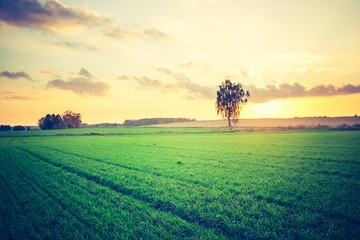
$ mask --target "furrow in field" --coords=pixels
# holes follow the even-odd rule
[[[55,215],[60,218],[62,217],[62,213],[53,202],[42,190],[38,185],[34,184],[33,179],[29,179],[26,175],[26,171],[24,171],[18,166],[19,162],[17,159],[19,153],[12,148],[12,154],[5,160],[8,174],[5,178],[9,181],[6,186],[11,190],[8,196],[13,199],[13,202],[8,202],[6,203],[8,211],[7,218],[3,225],[8,225],[7,229],[6,238],[25,239],[29,239],[37,237],[42,234],[45,238],[49,233],[48,229],[44,231],[45,226],[50,226],[55,227]],[[54,234],[55,238],[58,235]]]
[[[356,225],[357,221],[352,217],[334,212],[324,211],[324,209],[315,209],[310,205],[304,206],[303,204],[292,201],[285,201],[278,199],[280,197],[274,198],[274,196],[270,197],[268,194],[262,195],[250,190],[242,190],[232,189],[225,185],[220,184],[214,185],[184,177],[180,175],[173,175],[164,173],[154,172],[148,170],[131,167],[127,166],[123,164],[114,163],[109,160],[103,160],[77,153],[72,153],[61,150],[54,148],[46,148],[72,156],[76,156],[82,158],[100,162],[117,167],[138,171],[144,173],[153,175],[157,177],[162,177],[176,180],[177,181],[188,184],[200,185],[203,187],[209,188],[211,190],[217,190],[222,191],[224,190],[231,191],[232,194],[241,195],[245,195],[250,196],[256,200],[261,201],[265,201],[269,203],[274,204],[291,209],[291,211],[296,210],[306,211],[314,213],[338,218],[339,219],[344,219]],[[283,168],[270,165],[266,164],[258,164],[250,162],[245,162],[250,165],[263,166],[277,168],[283,170],[291,170],[297,174],[295,175],[300,175],[305,171],[298,171],[294,168]],[[217,166],[223,168],[230,169],[230,166]],[[311,172],[311,174],[317,174],[320,172]],[[330,174],[327,172],[322,172],[322,174]],[[228,184],[232,184],[228,182]]]
[[[336,169],[336,166],[331,166],[329,170],[326,170],[323,162],[318,162],[319,170],[314,169],[314,162],[310,167],[310,163],[306,167],[302,165],[295,167],[287,165],[269,164],[266,162],[273,162],[272,159],[281,158],[278,156],[268,155],[271,159],[260,158],[249,160],[244,160],[252,156],[240,153],[233,156],[229,154],[225,157],[230,158],[234,158],[234,160],[219,160],[219,158],[215,156],[209,157],[201,155],[201,157],[198,155],[188,154],[181,152],[183,158],[196,158],[196,161],[204,162],[207,164],[215,162],[220,163],[215,166],[210,166],[213,168],[226,170],[228,172],[233,172],[235,176],[238,169],[233,170],[235,164],[243,164],[275,169],[284,172],[290,171],[298,175],[309,174],[316,175],[320,174],[337,176],[349,179],[350,180],[357,179],[356,169],[352,169],[352,172],[342,172]],[[94,160],[95,161],[99,161],[116,166],[156,175],[156,176],[160,176],[182,180],[180,175],[173,176],[173,175],[162,172],[151,170],[146,167],[134,167],[129,164],[116,162],[112,159],[105,158],[101,159],[95,157],[87,156],[89,154],[69,152],[55,148],[51,148],[43,146],[42,147],[67,154]],[[185,181],[194,183],[195,184],[201,184],[205,186],[209,186],[209,184],[204,184],[196,180],[186,179]],[[153,154],[154,155],[147,156],[152,159],[153,164],[159,156]],[[287,159],[292,157],[282,156],[281,159]],[[141,151],[144,156],[147,152]],[[122,153],[126,156],[126,151]]]
[[[342,160],[342,161],[321,157],[316,157],[304,156],[304,151],[300,154],[294,155],[287,153],[282,150],[274,154],[273,150],[271,154],[262,152],[258,150],[254,151],[247,149],[243,151],[240,149],[233,153],[232,152],[226,153],[226,159],[224,159],[224,150],[199,150],[197,147],[196,154],[203,156],[199,160],[216,162],[221,163],[218,167],[226,168],[231,164],[239,162],[264,167],[278,168],[282,170],[288,170],[300,173],[325,174],[339,176],[351,179],[357,179],[360,175],[360,171],[357,165],[360,165],[360,161]],[[341,172],[337,167],[345,168],[344,164],[348,164],[347,167],[352,171]],[[191,152],[195,149],[187,148],[183,148],[180,152],[184,155],[186,151]],[[168,147],[153,146],[162,151]],[[328,156],[328,153],[321,154],[317,153],[320,156]],[[330,169],[328,170],[323,170],[327,165]],[[313,169],[317,166],[322,170]],[[244,160],[250,158],[252,160]],[[273,164],[268,164],[269,161]],[[254,154],[256,158],[253,157]],[[211,157],[207,156],[211,155]]]
[[[3,162],[3,169],[6,169],[6,176],[3,177],[5,184],[4,186],[11,192],[10,198],[11,197],[14,203],[22,203],[25,199],[26,201],[26,194],[30,192],[38,192],[40,193],[37,188],[38,187],[33,186],[32,181],[27,178],[23,173],[23,171],[20,171],[15,162],[16,153],[12,155],[8,153],[7,153],[4,161]]]
[[[248,163],[252,163],[256,162],[260,164],[266,164],[269,157],[273,166],[281,166],[285,168],[290,165],[298,171],[303,171],[305,172],[317,170],[313,167],[318,165],[325,174],[323,167],[332,163],[331,168],[327,174],[338,174],[347,177],[351,177],[351,174],[337,171],[338,167],[344,168],[344,163],[346,163],[348,168],[352,169],[351,173],[360,174],[360,171],[355,171],[360,163],[359,161],[352,161],[356,153],[352,152],[345,152],[340,154],[337,146],[335,153],[327,152],[320,152],[317,148],[317,152],[311,153],[305,148],[299,148],[294,145],[289,149],[287,149],[283,146],[275,151],[273,147],[266,151],[266,146],[256,147],[257,148],[238,147],[234,148],[231,146],[227,146],[226,159],[224,159],[224,148],[217,149],[216,146],[207,147],[203,149],[199,146],[183,147],[171,147],[164,145],[162,145],[131,143],[132,145],[123,144],[123,149],[138,149],[138,151],[145,152],[149,149],[158,149],[158,152],[162,152],[174,150],[177,152],[181,152],[182,155],[201,156],[198,160],[211,161],[222,163],[226,160],[227,163],[239,162],[240,158],[242,162],[246,159],[251,158],[251,161],[247,161]],[[211,155],[211,158],[205,157]],[[330,160],[329,156],[333,156]]]
[[[211,188],[215,187],[214,186],[195,180],[179,178],[179,176],[174,176],[170,174],[162,173],[144,168],[136,167],[131,166],[126,164],[121,164],[117,162],[113,162],[109,160],[104,160],[97,158],[77,153],[64,151],[56,148],[52,148],[43,146],[38,146],[47,150],[53,151],[71,156],[75,156],[81,158],[89,160],[103,163],[107,165],[115,166],[117,168],[121,168],[138,172],[159,177],[171,179],[176,180],[185,184],[191,183],[195,185],[200,185],[204,187]]]
[[[0,225],[0,238],[5,239],[9,236],[13,236],[12,225],[16,218],[20,218],[14,216],[20,216],[21,211],[20,208],[20,199],[22,199],[18,197],[17,190],[19,189],[13,189],[16,187],[17,179],[12,170],[8,164],[9,153],[5,149],[1,149],[0,156],[1,167],[0,170],[0,220],[1,218]]]
[[[298,155],[294,155],[294,150],[301,150],[305,149],[307,151],[300,151],[299,154],[306,157],[325,156],[336,154],[343,153],[338,156],[338,158],[331,159],[336,161],[341,160],[346,160],[346,154],[352,153],[356,153],[360,154],[360,151],[356,142],[349,142],[344,139],[345,144],[341,146],[337,136],[335,137],[336,141],[329,143],[325,143],[323,145],[317,145],[317,143],[323,142],[324,138],[319,139],[319,141],[313,140],[308,136],[303,140],[299,142],[299,138],[291,138],[288,133],[283,140],[281,141],[281,134],[277,134],[275,140],[279,141],[279,143],[273,142],[274,136],[259,135],[246,136],[245,134],[244,138],[236,138],[236,136],[217,136],[216,140],[204,137],[199,139],[196,145],[188,144],[184,138],[179,141],[166,142],[162,142],[156,145],[132,142],[129,144],[141,145],[144,147],[166,147],[171,149],[184,151],[190,148],[198,151],[213,152],[224,152],[225,149],[232,150],[236,149],[236,152],[247,151],[254,151],[257,153],[274,153],[274,150],[282,155],[289,155],[293,157]],[[309,145],[309,142],[313,142],[315,145]],[[300,148],[294,148],[294,146],[302,147]],[[360,164],[357,160],[355,163]],[[223,147],[225,143],[227,147]],[[352,147],[348,147],[350,143]],[[246,140],[248,136],[250,139]]]
[[[322,156],[328,156],[329,152],[325,151],[320,153],[318,148],[314,148],[314,154],[308,151],[304,151],[296,155],[292,153],[296,150],[295,145],[291,145],[287,147],[282,145],[276,147],[276,149],[281,149],[274,153],[274,147],[267,149],[266,150],[266,146],[261,146],[260,150],[258,145],[250,145],[254,148],[249,148],[245,146],[237,147],[239,146],[233,148],[238,150],[234,152],[227,152],[227,157],[237,157],[241,155],[245,156],[253,153],[257,156],[284,159],[284,155],[288,159],[296,160],[300,159],[302,161],[294,161],[294,163],[309,164],[313,164],[312,160],[316,162],[320,161],[325,163],[329,162],[343,165],[344,163],[356,165],[360,165],[360,161],[347,160],[346,155],[343,154],[339,156],[346,159],[332,159]],[[187,151],[191,152],[196,150],[197,153],[208,154],[215,154],[219,156],[224,156],[224,149],[217,149],[213,147],[210,149],[202,149],[198,147],[174,147],[164,146],[135,144],[139,147],[157,148],[161,150],[166,149],[177,150],[181,152],[185,152]],[[353,149],[355,150],[360,153],[359,149]],[[272,153],[262,153],[267,151]],[[232,149],[232,147],[230,146],[227,148]],[[315,154],[319,157],[314,157]],[[339,148],[337,148],[338,153]],[[244,149],[244,151],[241,150]]]
[[[148,169],[146,167],[142,168],[138,167],[133,167],[125,164],[121,164],[117,162],[113,162],[110,160],[105,160],[93,157],[92,157],[82,154],[71,152],[69,152],[55,148],[46,147],[44,146],[39,146],[47,150],[53,151],[71,156],[75,156],[80,158],[103,163],[109,165],[114,166],[118,168],[121,168],[136,171],[138,172],[156,176],[157,177],[172,179],[186,184],[190,183],[195,185],[199,185],[204,187],[213,189],[222,190],[224,189],[221,185],[218,189],[218,187],[211,184],[196,180],[194,180],[187,178],[181,178],[181,175],[178,175],[166,174],[166,172],[160,173],[160,172]],[[250,161],[249,165],[263,166],[270,167],[272,165],[263,165],[252,163]],[[217,168],[222,168],[229,169],[229,166],[225,166],[221,165]],[[245,192],[235,192],[241,194],[239,193],[245,194]],[[248,165],[248,162],[244,162],[247,163]],[[153,157],[155,156],[150,156]],[[210,158],[205,158],[208,159]]]
[[[103,160],[102,159],[89,156],[86,156],[82,154],[71,152],[66,151],[55,148],[44,146],[38,146],[40,147],[48,150],[53,151],[71,156],[75,156],[81,158],[86,158],[86,159],[94,161],[99,162],[117,167],[135,171],[144,173],[151,174],[156,176],[160,176],[162,174],[158,173],[149,171],[147,171],[144,169],[139,168],[130,166],[125,164],[122,164],[114,162]]]
[[[220,163],[216,167],[228,170],[232,168],[234,163],[239,163],[249,165],[272,168],[277,169],[284,171],[290,171],[295,172],[299,174],[305,173],[309,173],[314,175],[321,174],[339,176],[345,178],[352,179],[356,179],[358,174],[360,176],[360,171],[358,172],[354,170],[351,173],[347,172],[342,172],[336,169],[336,166],[331,167],[329,170],[324,170],[324,161],[317,159],[312,159],[317,161],[310,162],[309,159],[304,158],[300,161],[296,161],[301,158],[300,157],[276,155],[271,154],[265,155],[256,154],[257,156],[261,156],[263,158],[257,158],[255,162],[253,158],[250,162],[250,160],[244,160],[251,156],[251,154],[245,153],[227,154],[226,158],[233,158],[234,160],[225,159],[226,161],[222,160],[219,151],[218,153],[219,157],[213,156],[209,157],[203,156],[196,158],[198,161],[209,162],[213,162]],[[111,161],[108,161],[93,157],[83,154],[73,152],[69,152],[55,148],[53,148],[46,146],[39,146],[41,147],[52,150],[80,157],[86,157],[87,159],[91,159],[95,161],[99,161],[116,166],[138,171],[144,172],[156,175],[161,175],[157,172],[152,172],[136,167]],[[273,162],[272,159],[284,159],[288,160],[291,159],[293,165],[294,163],[301,164],[296,167],[293,166],[289,166],[289,164],[276,164],[278,163],[269,164],[266,162]],[[314,169],[314,165],[315,163],[319,165],[321,164],[321,170]],[[194,155],[188,154],[188,157],[194,157]],[[182,156],[186,155],[186,153],[182,152]],[[156,156],[152,156],[153,159],[156,159]],[[302,165],[306,163],[306,166]],[[206,153],[209,155],[209,152]]]
[[[185,212],[180,212],[175,209],[178,207],[171,202],[158,199],[154,199],[150,196],[130,188],[126,188],[124,185],[120,185],[113,182],[107,180],[99,176],[96,176],[80,170],[65,165],[60,163],[54,162],[46,158],[25,149],[21,149],[24,151],[33,156],[54,166],[59,167],[67,171],[85,179],[94,182],[99,185],[106,187],[118,193],[130,196],[140,201],[148,203],[155,209],[175,215],[183,219],[188,222],[196,224],[206,228],[212,228],[218,231],[227,236],[236,238],[241,237],[246,237],[238,230],[230,229],[228,226],[221,222],[211,219],[204,219],[194,214],[188,214]]]
[[[81,187],[78,191],[81,197],[72,200],[69,205],[69,209],[79,209],[75,211],[85,211],[84,216],[88,216],[95,215],[100,216],[106,214],[107,217],[110,214],[114,219],[100,218],[103,220],[95,220],[96,224],[98,222],[105,221],[111,225],[118,224],[122,225],[130,223],[135,224],[135,226],[127,226],[128,230],[135,228],[135,229],[129,232],[136,231],[141,235],[143,231],[137,230],[136,229],[141,226],[149,233],[154,232],[159,236],[155,238],[167,238],[177,236],[180,238],[186,238],[192,236],[201,236],[198,232],[203,231],[202,236],[213,236],[210,238],[222,238],[220,234],[216,235],[214,232],[210,234],[211,231],[204,231],[193,226],[186,226],[185,222],[182,222],[178,219],[170,220],[173,222],[166,225],[165,223],[169,220],[165,220],[170,216],[162,216],[165,214],[160,214],[147,210],[143,213],[139,212],[137,216],[135,210],[130,208],[140,208],[136,205],[138,201],[132,198],[127,200],[120,196],[115,196],[115,199],[106,199],[109,193],[104,192],[101,190],[103,194],[99,193],[99,188],[105,188],[109,191],[113,191],[107,187],[96,184],[98,187]],[[94,209],[80,206],[77,205],[85,200],[88,193],[80,193],[80,192],[86,189],[89,193],[97,195],[92,196],[93,200],[102,204],[112,206],[108,206],[104,209],[100,209],[100,212],[93,212]],[[61,172],[67,173],[75,177],[82,179],[82,181],[76,180],[76,183],[86,182],[88,186],[90,183],[96,183],[85,178],[80,177],[76,174],[70,173],[62,168],[61,168]],[[36,158],[38,163],[46,164],[53,168],[60,169],[58,166],[55,166],[41,159]],[[168,227],[170,226],[174,229],[169,229],[158,232],[152,229],[156,229],[159,231],[159,223],[161,227]],[[131,217],[127,220],[123,219],[124,215],[121,208],[126,209],[131,212],[125,214],[125,217]],[[61,189],[63,194],[67,195],[66,189]],[[153,221],[153,228],[149,227],[152,225],[149,221]],[[72,198],[69,194],[65,199]],[[64,185],[69,186],[69,181]],[[94,208],[98,210],[98,205]],[[109,209],[111,209],[111,213],[108,213]],[[141,209],[142,209],[147,206],[142,206]]]
[[[153,203],[158,202],[171,205],[176,213],[191,215],[195,221],[211,219],[226,226],[230,229],[240,230],[246,238],[254,237],[271,239],[280,238],[301,239],[356,238],[360,232],[358,217],[360,213],[358,206],[359,172],[358,165],[349,163],[349,161],[357,162],[360,151],[356,144],[359,134],[354,132],[330,134],[326,133],[298,134],[284,132],[268,134],[194,135],[189,136],[179,135],[115,136],[97,137],[84,136],[40,138],[18,138],[11,144],[24,148],[49,160],[78,170],[131,190],[131,194],[142,194],[149,198],[151,202],[142,202],[154,209]],[[77,182],[88,183],[87,191],[91,192],[103,199],[103,194],[99,194],[98,189],[102,188],[122,198],[126,196],[136,201],[131,195],[123,195],[112,190],[107,186],[102,186],[23,152],[30,161],[23,165],[24,161],[16,162],[17,166],[34,176],[36,181],[59,196],[58,190],[68,199],[68,187],[75,187]],[[61,183],[62,176],[74,176],[75,182],[66,180]],[[47,146],[68,152],[68,154],[39,147]],[[72,198],[73,204],[87,200]],[[123,168],[106,162],[118,164],[131,168]],[[57,186],[52,184],[55,179],[60,182]],[[182,151],[166,147],[179,147]],[[100,159],[104,162],[95,161],[90,158]],[[326,158],[337,162],[326,162]],[[84,192],[79,191],[79,195],[84,196]],[[114,200],[104,199],[107,203]],[[58,171],[61,175],[52,175]],[[116,219],[116,214],[109,217]],[[45,172],[50,175],[45,178]],[[295,158],[300,155],[303,159]],[[55,169],[53,173],[48,169]]]
[[[75,168],[70,167],[60,163],[57,163],[46,158],[33,152],[19,148],[33,157],[45,163],[57,168],[60,168],[65,171],[75,175],[87,181],[93,182],[100,186],[116,192],[123,195],[132,197],[137,201],[143,202],[150,207],[162,212],[173,215],[191,224],[199,225],[200,226],[209,229],[210,231],[214,231],[218,232],[218,236],[214,235],[214,237],[218,238],[222,238],[222,233],[217,230],[219,229],[214,228],[208,224],[201,224],[201,222],[193,221],[188,221],[190,220],[179,215],[174,212],[174,205],[168,202],[157,201],[155,202],[146,196],[145,195],[141,195],[137,193],[130,189],[124,188],[98,176],[93,175]],[[241,236],[241,233],[235,232],[236,236]]]
[[[58,208],[57,213],[58,217],[66,218],[66,221],[82,225],[79,229],[86,229],[87,233],[84,232],[83,235],[94,233],[99,230],[93,225],[89,219],[86,219],[79,214],[81,212],[89,212],[88,207],[81,201],[76,201],[77,199],[70,195],[66,195],[66,191],[60,192],[56,185],[52,184],[56,181],[51,173],[45,173],[43,169],[39,172],[30,165],[37,165],[27,160],[26,165],[24,161],[18,162],[21,166],[14,167],[27,181],[28,185],[42,190],[37,192],[45,197],[50,200],[52,204]],[[44,174],[52,176],[48,183],[43,182],[49,177],[44,176]],[[101,221],[99,219],[94,221]],[[26,169],[27,171],[22,170]]]
[[[56,189],[52,188],[46,188],[44,182],[40,182],[40,175],[31,169],[30,165],[24,163],[29,163],[28,158],[18,151],[16,155],[12,157],[10,164],[14,173],[18,176],[21,176],[21,181],[23,185],[23,188],[17,188],[17,191],[25,193],[24,198],[31,202],[30,205],[36,211],[35,215],[39,215],[39,220],[42,224],[33,223],[34,229],[32,235],[43,234],[47,235],[51,225],[52,231],[51,235],[56,236],[60,238],[64,238],[62,231],[71,225],[72,231],[72,236],[81,236],[91,229],[96,232],[94,226],[79,216],[76,211],[71,211],[68,205],[63,202],[64,196],[55,196]],[[45,178],[48,179],[47,173],[45,171],[40,173],[47,175]],[[29,195],[29,191],[34,199],[31,201],[31,197]],[[81,202],[78,207],[82,207]]]
[[[67,166],[61,163],[55,162],[41,156],[37,156],[42,160],[43,160],[74,173],[88,180],[93,181],[100,185],[105,186],[114,190],[120,193],[130,195],[136,198],[149,203],[156,209],[164,211],[169,212],[191,222],[195,222],[203,226],[208,227],[213,227],[225,233],[230,237],[237,236],[239,230],[235,228],[231,228],[226,224],[221,219],[215,220],[214,216],[210,216],[205,219],[195,212],[190,209],[182,209],[178,210],[177,201],[175,203],[164,201],[162,197],[157,195],[156,196],[152,195],[145,191],[145,193],[142,192],[133,187],[126,187],[113,182],[106,179],[106,176],[100,175],[96,176],[85,171],[75,168]],[[316,215],[324,216],[324,214],[320,212],[314,211],[309,211],[306,209],[296,207],[295,211],[293,206],[285,203],[284,205],[282,202],[281,207],[286,207],[290,210],[286,210],[290,215],[294,213],[299,211],[303,214],[309,214],[307,213],[312,212]],[[273,204],[279,204],[279,202],[273,201],[266,199]],[[237,221],[239,220],[234,216],[229,218]],[[203,191],[209,191],[208,195],[211,195],[210,190],[203,189]],[[230,217],[233,213],[228,212],[224,215],[228,214]],[[265,199],[258,198],[257,201],[262,201]],[[226,201],[224,198],[224,202],[228,203],[234,200]],[[191,189],[191,186],[186,186],[186,189]],[[263,209],[264,212],[260,213],[265,214],[266,210]],[[245,227],[243,231],[246,231]],[[175,198],[177,196],[172,196]],[[154,181],[157,182],[158,180]],[[220,191],[216,192],[219,193]]]
[[[51,191],[45,187],[37,181],[38,176],[33,175],[30,177],[29,173],[23,169],[28,169],[22,165],[20,168],[19,164],[12,162],[12,166],[15,171],[18,172],[27,183],[27,186],[33,186],[34,189],[38,189],[37,192],[38,194],[42,195],[50,201],[55,206],[60,209],[56,212],[59,213],[63,218],[64,216],[64,212],[68,213],[82,225],[83,225],[87,228],[92,228],[92,225],[88,222],[84,220],[81,216],[77,215],[76,212],[71,211],[67,211],[68,207],[60,198],[55,196],[53,192],[54,189]],[[85,207],[80,201],[79,205],[81,208]]]
[[[45,172],[38,172],[28,166],[28,171],[29,169],[33,176],[27,176],[26,172],[20,170],[22,168],[17,168],[27,180],[31,181],[29,185],[34,185],[42,189],[43,193],[58,207],[69,215],[71,216],[71,217],[67,216],[67,221],[75,222],[71,219],[72,216],[77,224],[78,223],[84,226],[83,229],[86,229],[86,234],[85,231],[82,235],[83,238],[85,236],[100,237],[104,235],[96,235],[99,233],[104,233],[93,223],[98,223],[102,222],[102,219],[95,215],[91,214],[92,212],[91,206],[85,203],[83,198],[75,196],[82,196],[79,190],[77,191],[71,192],[67,189],[58,189],[59,185],[55,184],[56,180],[55,176],[53,174],[51,180],[51,184],[42,182],[46,176],[39,176]],[[35,163],[36,166],[39,163]],[[49,171],[49,168],[45,169]],[[67,176],[64,176],[66,180]],[[67,184],[71,184],[69,181]],[[67,188],[70,186],[66,185]],[[67,171],[61,170],[63,172]]]

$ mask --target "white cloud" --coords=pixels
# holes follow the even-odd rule
[[[56,79],[52,80],[47,83],[47,88],[54,88],[71,91],[77,94],[86,95],[100,96],[104,96],[108,94],[110,87],[107,83],[96,80],[94,76],[89,73],[86,69],[82,68],[79,72],[77,77],[73,77],[68,80]]]
[[[0,23],[11,26],[36,29],[48,32],[55,32],[64,27],[85,26],[90,27],[106,24],[110,19],[109,15],[90,10],[71,7],[63,3],[59,0],[53,0],[47,1],[43,4],[37,0],[19,0],[15,1],[11,0],[4,0],[0,9]]]

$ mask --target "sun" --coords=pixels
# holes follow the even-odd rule
[[[283,114],[284,116],[284,108],[285,103],[282,101],[277,100],[273,100],[268,102],[257,104],[253,106],[254,112],[258,118],[277,118],[282,116]]]

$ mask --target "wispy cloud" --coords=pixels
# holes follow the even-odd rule
[[[33,81],[32,79],[27,73],[23,72],[15,72],[3,71],[1,72],[0,73],[0,77],[5,77],[10,79],[14,79],[23,78],[28,80]]]
[[[341,94],[349,94],[360,93],[360,85],[356,85],[349,84],[345,85],[344,86],[337,89],[337,92]]]
[[[143,30],[145,36],[149,38],[151,38],[155,40],[165,40],[170,38],[170,35],[156,28],[155,28],[151,27],[153,28],[148,28]]]
[[[188,69],[192,69],[190,68],[194,67],[194,63],[188,62],[186,63],[178,63],[177,66]]]
[[[104,36],[113,38],[122,39],[135,39],[156,40],[165,40],[170,38],[170,35],[167,34],[163,32],[156,28],[149,28],[143,29],[135,28],[127,29],[123,29],[117,26],[113,26],[108,28],[104,34]]]
[[[39,30],[45,32],[53,32],[72,31],[80,27],[90,28],[93,27],[101,27],[104,36],[117,39],[127,39],[132,40],[137,39],[161,41],[171,38],[170,35],[154,27],[141,28],[137,27],[129,28],[122,28],[114,23],[114,19],[108,14],[82,8],[72,7],[58,0],[48,0],[44,2],[40,0],[2,0],[0,3],[0,26],[8,26],[18,28],[27,28]],[[98,47],[91,44],[71,41],[58,41],[51,44],[65,48],[74,49],[82,49],[92,51],[98,50]]]
[[[176,73],[166,68],[158,68],[157,70],[162,73],[172,77],[176,79],[177,83],[175,85],[179,88],[184,89],[190,92],[194,97],[199,98],[210,98],[208,99],[214,98],[215,94],[216,93],[215,88],[211,87],[203,86],[193,82],[187,76],[182,73]]]
[[[152,79],[145,76],[141,77],[137,77],[133,76],[132,78],[137,81],[137,83],[143,87],[143,88],[152,89],[158,89],[162,91],[163,92],[176,91],[176,86],[173,84],[166,84],[156,79]]]
[[[239,70],[242,77],[247,78],[249,77],[249,73],[245,70],[241,68]]]
[[[110,20],[108,15],[85,9],[75,8],[69,6],[63,3],[59,0],[50,0],[43,3],[37,0],[2,0],[0,10],[0,21],[5,24],[10,26],[30,28],[50,32],[56,31],[58,27],[73,26],[82,26],[91,27],[105,24]]]
[[[63,42],[56,42],[51,44],[55,44],[53,45],[58,46],[65,48],[74,49],[82,49],[90,51],[95,51],[99,50],[98,48],[92,45],[84,43],[77,42],[73,42],[65,41]]]
[[[72,77],[68,80],[56,79],[52,80],[47,83],[47,88],[54,88],[71,91],[77,94],[86,95],[100,96],[104,96],[108,94],[110,87],[107,83],[99,81],[83,67],[79,72],[76,77]]]
[[[122,80],[127,81],[133,79],[131,77],[126,75],[123,75],[117,78],[120,80]]]
[[[42,74],[47,75],[57,78],[60,78],[60,74],[56,72],[49,70],[43,70],[39,72]]]
[[[310,97],[327,96],[346,95],[351,94],[360,93],[360,85],[356,85],[348,84],[341,87],[337,87],[331,84],[327,85],[318,85],[307,88],[299,83],[287,84],[289,83],[285,83],[278,85],[266,85],[265,87],[261,88],[251,85],[245,88],[250,91],[251,96],[250,101],[259,103],[269,101],[275,99],[289,98]]]
[[[88,78],[93,78],[95,77],[91,74],[90,73],[90,72],[83,68],[81,68],[78,74],[78,75]]]
[[[8,96],[4,98],[6,99],[21,100],[25,101],[30,100],[40,100],[37,98],[27,96],[15,95],[11,95],[13,96]]]
[[[156,69],[163,74],[171,77],[170,82],[168,80],[167,82],[145,76],[140,77],[134,76],[129,76],[125,75],[118,78],[118,79],[123,80],[135,80],[141,87],[145,89],[158,90],[162,92],[178,92],[181,90],[186,90],[187,94],[186,98],[191,99],[199,99],[204,98],[211,99],[215,97],[216,90],[215,87],[209,87],[200,85],[190,80],[185,74],[181,73],[176,73],[166,68],[160,68]]]
[[[250,75],[246,69],[242,67],[234,65],[224,65],[202,64],[191,62],[185,62],[183,63],[178,63],[177,66],[181,68],[185,71],[191,71],[203,74],[204,75],[214,75],[225,76],[228,78],[234,78],[232,77],[239,78],[249,78],[249,74]]]

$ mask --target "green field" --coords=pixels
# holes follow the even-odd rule
[[[359,239],[360,233],[360,131],[315,130],[259,132],[228,132],[224,129],[198,128],[183,129],[157,128],[122,128],[118,129],[84,129],[53,131],[34,131],[0,134],[0,239]]]

